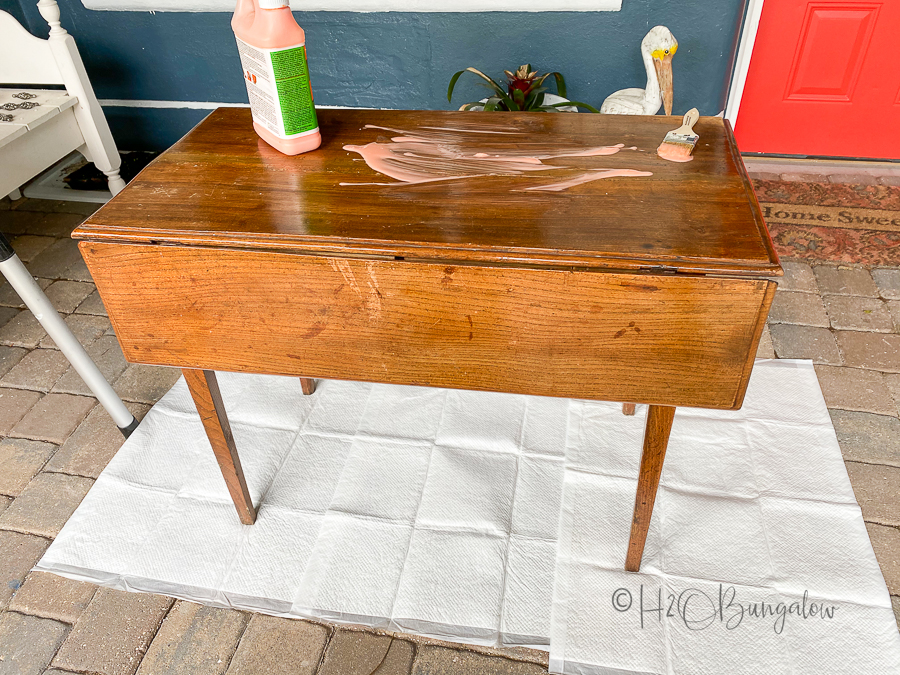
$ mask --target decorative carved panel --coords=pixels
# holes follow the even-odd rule
[[[791,70],[786,100],[821,101],[851,101],[856,83],[865,60],[880,8],[880,3],[849,3],[843,4],[820,2],[813,2],[808,5]]]

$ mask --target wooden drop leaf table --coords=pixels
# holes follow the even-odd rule
[[[626,569],[638,571],[676,405],[735,410],[742,404],[758,343],[781,269],[727,121],[701,117],[693,162],[665,162],[654,153],[667,131],[679,126],[681,118],[566,114],[319,110],[323,145],[316,151],[294,157],[282,156],[257,138],[247,109],[217,110],[150,165],[132,183],[74,232],[128,361],[182,368],[242,523],[256,519],[216,380],[214,370],[300,376],[307,394],[316,377],[649,404]]]

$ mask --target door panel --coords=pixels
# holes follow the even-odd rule
[[[850,101],[852,94],[867,53],[879,6],[862,9],[838,9],[818,4],[809,4],[792,72],[792,80],[786,99],[791,100]],[[818,55],[830,53],[829,58],[823,62]]]
[[[765,0],[735,131],[741,149],[746,152],[900,159],[900,73],[894,36],[900,26],[900,1],[858,2],[844,0]]]

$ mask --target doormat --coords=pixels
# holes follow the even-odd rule
[[[787,258],[878,266],[900,266],[900,187],[754,180],[753,182],[763,214],[779,256]]]
[[[256,525],[240,526],[183,379],[155,406],[108,466],[36,568],[124,590],[162,593],[194,601],[279,615],[354,623],[484,645],[522,645],[549,649],[555,673],[615,673],[890,673],[900,668],[900,641],[886,588],[853,495],[811,362],[759,361],[742,411],[678,409],[641,573],[622,572],[635,487],[645,405],[634,418],[623,416],[619,404],[321,380],[315,395],[303,397],[298,378],[220,374],[220,384],[254,503],[260,506]]]

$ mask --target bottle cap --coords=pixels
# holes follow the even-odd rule
[[[258,0],[258,4],[261,9],[275,9],[283,7],[290,7],[290,0]]]

